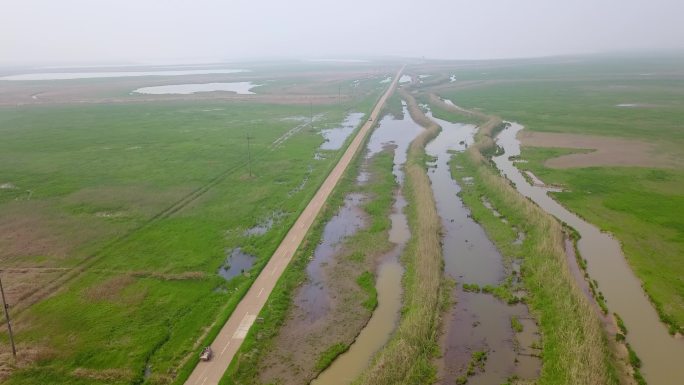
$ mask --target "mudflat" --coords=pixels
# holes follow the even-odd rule
[[[672,168],[681,166],[681,161],[673,157],[659,152],[656,144],[640,140],[635,140],[622,138],[593,135],[581,135],[575,134],[523,131],[518,136],[523,146],[532,147],[549,147],[593,150],[589,152],[569,154],[550,159],[544,163],[547,167],[560,169],[605,166]]]

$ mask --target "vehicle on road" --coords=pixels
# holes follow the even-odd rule
[[[212,347],[205,347],[200,354],[200,360],[203,361],[209,361],[211,360],[213,356],[213,352],[211,348]]]

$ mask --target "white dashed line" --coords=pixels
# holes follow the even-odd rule
[[[223,349],[220,354],[221,357],[229,346],[230,344],[230,340]]]

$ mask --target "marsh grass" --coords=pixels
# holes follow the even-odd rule
[[[388,218],[392,208],[393,194],[396,184],[392,173],[393,157],[391,152],[384,151],[374,156],[368,164],[368,170],[372,176],[367,184],[362,187],[356,185],[356,177],[364,160],[363,151],[359,151],[330,197],[290,264],[281,277],[260,314],[264,322],[254,324],[221,381],[221,384],[254,384],[260,382],[259,371],[264,360],[275,344],[277,335],[285,323],[293,305],[294,296],[297,290],[307,280],[306,269],[322,236],[325,225],[343,203],[346,195],[351,192],[361,192],[368,195],[361,208],[368,214],[370,222],[367,228],[344,240],[346,255],[343,262],[358,266],[365,264],[375,256],[391,247],[387,235],[391,222]],[[319,373],[329,366],[337,356],[347,350],[352,341],[336,343],[322,352],[318,358],[311,357],[316,363],[312,373],[300,374],[299,379],[303,382]],[[369,271],[364,271],[357,277],[356,282],[367,295],[367,299],[351,306],[365,307],[367,315],[377,306],[377,293],[375,287],[375,276]],[[337,277],[337,279],[350,279],[350,277]]]
[[[420,111],[415,100],[407,91],[399,89],[401,96],[407,103],[412,119],[426,129],[410,145],[405,169],[406,177],[405,194],[408,204],[406,211],[412,236],[401,259],[406,269],[403,281],[404,291],[404,301],[401,319],[398,327],[388,344],[375,356],[370,366],[354,383],[376,385],[430,383],[436,379],[436,373],[431,361],[438,351],[437,340],[437,331],[443,299],[441,294],[446,284],[442,274],[443,266],[440,238],[441,227],[429,180],[425,171],[425,145],[440,132],[440,127],[423,115]]]
[[[510,223],[527,234],[520,254],[524,256],[521,272],[528,295],[527,303],[531,311],[538,320],[543,338],[542,354],[543,364],[538,384],[613,384],[618,383],[614,358],[600,323],[587,301],[575,284],[568,268],[563,246],[563,234],[561,225],[538,207],[523,197],[492,168],[491,161],[482,153],[491,153],[494,144],[492,136],[502,124],[499,118],[491,117],[481,126],[476,138],[476,142],[467,152],[455,155],[455,159],[461,169],[452,168],[452,172],[459,178],[467,176],[474,178],[474,183],[462,186],[461,198],[473,211],[473,215],[493,215],[483,206],[481,197],[485,196]],[[510,247],[511,234],[507,234],[500,228],[492,227],[492,221],[480,221],[492,240],[503,250]]]

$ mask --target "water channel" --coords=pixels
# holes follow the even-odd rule
[[[404,119],[397,119],[389,115],[384,117],[371,135],[367,147],[366,159],[369,159],[387,147],[394,149],[393,173],[400,186],[395,190],[389,239],[394,245],[392,249],[380,257],[377,270],[376,287],[378,294],[378,305],[367,324],[346,353],[342,354],[310,384],[315,385],[345,385],[351,383],[368,366],[373,355],[388,342],[399,321],[401,305],[401,279],[404,272],[399,259],[410,236],[407,220],[403,210],[406,205],[401,189],[404,181],[402,167],[405,162],[408,145],[423,129],[410,119],[404,105]],[[367,175],[363,170],[357,179],[360,184],[365,182]]]
[[[472,125],[453,123],[435,118],[428,113],[429,117],[442,127],[440,134],[426,146],[426,153],[435,159],[428,172],[443,230],[442,244],[446,274],[457,282],[454,294],[456,301],[446,318],[441,342],[442,354],[440,365],[440,381],[444,384],[452,384],[467,375],[467,369],[475,352],[486,352],[487,357],[483,366],[468,378],[468,384],[504,384],[509,377],[515,375],[526,380],[536,378],[542,362],[532,353],[531,344],[538,339],[536,324],[529,314],[526,305],[509,305],[489,294],[464,289],[463,284],[475,284],[481,287],[488,285],[495,286],[501,284],[507,275],[503,258],[495,246],[488,238],[482,227],[470,217],[470,212],[457,195],[461,188],[451,175],[450,163],[453,152],[463,151],[472,143],[476,127]],[[523,332],[515,333],[511,326],[513,316],[523,324]]]
[[[661,321],[642,288],[639,280],[632,271],[623,254],[618,240],[568,210],[548,195],[549,188],[530,185],[509,157],[520,156],[520,143],[515,135],[524,128],[515,122],[511,124],[497,136],[497,143],[505,150],[504,154],[493,159],[501,173],[510,180],[521,194],[531,199],[547,212],[580,232],[581,238],[578,243],[578,248],[582,256],[588,263],[587,270],[591,278],[596,280],[611,312],[616,312],[623,320],[628,330],[627,341],[636,352],[642,362],[641,372],[650,385],[684,384],[684,340],[669,335],[667,328]]]

